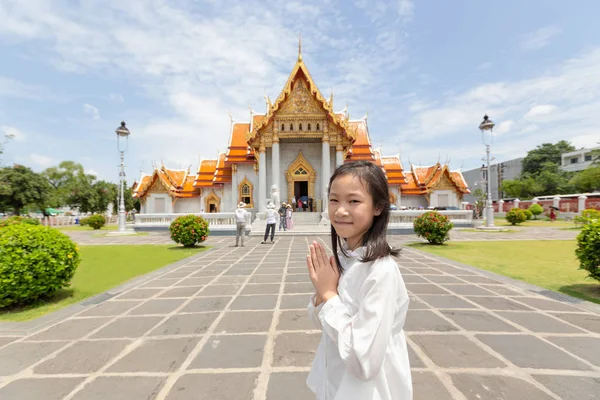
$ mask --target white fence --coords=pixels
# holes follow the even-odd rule
[[[163,213],[159,214],[137,214],[135,217],[134,229],[143,230],[168,229],[173,220],[181,216],[190,215],[189,213]],[[209,224],[209,228],[212,232],[219,231],[226,232],[224,231],[236,232],[236,224],[235,213],[231,212],[229,213],[197,213],[191,214],[204,218]],[[251,226],[250,224],[251,220],[250,213],[249,213],[246,225],[246,229],[249,230]]]
[[[391,211],[388,229],[407,227],[412,228],[414,222],[418,217],[431,210],[399,210],[395,211]],[[452,223],[456,226],[471,226],[473,221],[473,211],[469,210],[439,210],[438,213],[449,218]]]
[[[81,215],[83,216],[54,216],[45,218],[43,217],[33,217],[39,220],[42,225],[49,226],[71,226],[76,225],[76,221],[83,219],[89,216]],[[108,224],[117,223],[118,217],[117,215],[107,217],[105,214],[106,222]]]

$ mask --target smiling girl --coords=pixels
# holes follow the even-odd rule
[[[330,180],[328,213],[331,224],[331,234],[334,256],[328,256],[323,246],[313,241],[307,260],[309,275],[316,290],[308,305],[309,316],[322,331],[321,339],[306,383],[316,395],[317,400],[412,400],[412,385],[406,340],[403,328],[409,303],[409,299],[403,280],[393,256],[399,254],[387,243],[386,236],[390,204],[387,180],[381,168],[369,162],[361,161],[344,164],[336,169]]]

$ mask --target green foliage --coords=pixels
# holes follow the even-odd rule
[[[528,174],[536,175],[542,172],[545,168],[544,164],[549,163],[557,165],[561,165],[561,154],[567,152],[574,151],[575,147],[565,140],[561,140],[555,144],[547,143],[537,146],[535,150],[530,150],[527,155],[523,160],[523,174],[529,173]]]
[[[577,237],[577,246],[575,253],[580,262],[580,269],[588,271],[588,276],[599,281],[600,281],[600,220],[592,223],[585,225],[580,233]]]
[[[516,225],[526,221],[527,217],[525,211],[521,209],[517,208],[512,208],[506,215],[506,220],[512,225]]]
[[[85,218],[80,218],[79,221],[79,225],[82,226],[87,226],[88,224],[88,217],[83,217]]]
[[[600,221],[600,211],[599,211],[595,209],[587,209],[583,211],[582,211],[581,215],[579,215],[575,217],[575,222],[577,223],[588,224],[598,221]]]
[[[571,184],[575,187],[577,192],[592,192],[595,190],[600,189],[600,165],[593,164],[584,170],[578,173],[570,180],[570,184]]]
[[[78,249],[68,236],[55,229],[44,227],[40,225],[16,224],[0,229],[0,308],[16,304],[25,304],[51,294],[56,291],[69,285],[71,279],[80,262]]]
[[[533,216],[533,214],[529,209],[525,209],[523,210],[526,216],[526,220],[531,220]]]
[[[424,238],[431,244],[440,245],[449,239],[449,232],[453,227],[453,225],[446,216],[434,211],[429,211],[416,219],[413,225],[415,233],[420,237]]]
[[[487,196],[483,189],[479,188],[478,188],[473,191],[473,196],[474,196],[476,200],[475,204],[476,212],[476,216],[481,217],[483,212],[485,200]]]
[[[208,222],[201,217],[193,215],[180,216],[172,222],[170,226],[171,239],[176,243],[181,244],[185,247],[193,247],[197,243],[203,243],[209,235]]]
[[[30,205],[34,205],[41,210],[46,208],[46,201],[51,188],[47,180],[41,175],[36,173],[27,167],[19,165],[13,165],[15,166],[2,168],[0,171],[0,180],[2,188],[0,191],[0,206],[11,209],[16,215],[20,215],[24,207]]]
[[[101,214],[95,214],[85,219],[85,225],[87,225],[91,227],[96,230],[102,228],[106,223],[106,218]]]
[[[505,196],[514,198],[525,199],[531,198],[543,192],[544,190],[543,186],[530,176],[526,178],[522,178],[511,180],[506,180],[502,181],[502,190]]]
[[[34,218],[30,218],[22,216],[13,216],[0,220],[0,228],[17,224],[40,225],[40,221],[38,219]]]
[[[543,211],[544,211],[542,206],[538,204],[533,204],[529,207],[528,211],[530,211],[533,215],[535,220],[536,218],[537,220],[537,216],[543,213]]]

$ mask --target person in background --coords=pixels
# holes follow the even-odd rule
[[[266,216],[266,228],[264,236],[264,240],[261,242],[262,244],[267,243],[267,239],[269,235],[270,230],[271,243],[274,243],[275,228],[276,226],[278,214],[275,209],[277,207],[273,203],[269,203],[267,207]]]
[[[293,229],[293,221],[292,217],[293,211],[292,206],[288,204],[286,207],[286,223],[288,231]]]
[[[286,203],[282,202],[278,212],[280,218],[279,227],[279,231],[284,230],[285,232],[287,227],[286,220]]]
[[[293,210],[295,213],[297,206],[297,202],[295,196],[292,197],[292,203],[291,201]]]
[[[301,199],[298,199],[297,204],[297,208],[299,212],[303,211],[303,203]]]
[[[235,212],[236,224],[236,242],[235,247],[239,247],[238,246],[239,241],[241,237],[241,246],[244,247],[244,238],[246,231],[246,224],[249,213],[244,209],[247,205],[243,202],[240,202],[237,207]]]

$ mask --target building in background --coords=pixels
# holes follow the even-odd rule
[[[516,179],[520,176],[522,169],[523,157],[514,159],[495,164],[490,165],[490,184],[491,188],[492,200],[496,201],[504,197],[504,195],[501,190],[501,185],[504,180],[511,180]],[[464,201],[473,203],[477,200],[473,194],[474,190],[481,189],[487,193],[486,180],[487,182],[487,168],[483,164],[482,167],[465,171],[462,173],[468,187],[471,189],[471,193],[464,196]]]
[[[572,152],[566,153],[561,154],[561,167],[564,171],[571,172],[575,172],[583,170],[590,166],[593,160],[592,150],[600,150],[600,147],[596,147],[592,148],[583,148]]]

